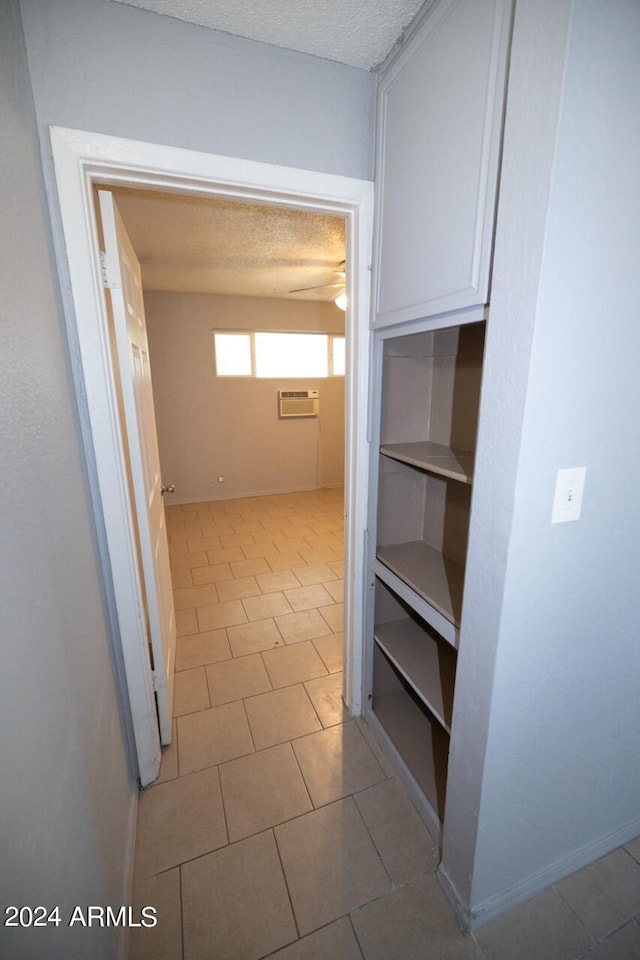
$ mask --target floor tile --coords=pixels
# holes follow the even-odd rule
[[[264,540],[251,545],[247,545],[242,548],[244,554],[247,559],[251,559],[264,558],[268,561],[269,556],[277,554],[277,550],[271,541]]]
[[[266,651],[261,655],[274,688],[285,686],[326,675],[328,671],[310,640],[296,644]]]
[[[274,506],[269,509],[269,515],[273,518],[284,518],[286,519],[292,516],[296,516],[296,510],[292,508],[288,507],[278,506]]]
[[[305,682],[305,688],[324,727],[328,727],[348,719],[349,715],[342,700],[343,680],[343,675],[342,672]]]
[[[556,890],[582,922],[589,933],[597,940],[603,939],[640,912],[640,865],[621,847],[555,885]]]
[[[141,794],[139,802],[136,844],[136,880],[142,880],[185,861],[216,849],[228,843],[217,769],[209,769],[150,787]]]
[[[245,701],[245,706],[256,748],[258,750],[319,730],[321,725],[302,685],[295,685],[251,698]]]
[[[351,910],[390,890],[390,883],[380,859],[370,839],[365,826],[352,799],[348,798],[305,815],[275,828],[275,833],[300,933],[304,935],[342,916]]]
[[[243,840],[213,854],[182,866],[183,898],[184,960],[256,960],[296,939],[297,934],[281,866],[272,833],[268,832]]]
[[[594,950],[587,955],[587,960],[640,960],[640,925],[635,922],[630,922],[597,946]]]
[[[336,576],[326,563],[298,568],[297,576],[302,586],[308,586],[336,580]]]
[[[355,794],[354,799],[391,878],[395,884],[402,884],[414,879],[425,873],[434,874],[439,861],[439,850],[437,842],[431,836],[417,812],[404,788],[397,779],[393,778],[377,784]]]
[[[278,745],[221,765],[219,769],[230,842],[259,832],[305,813],[313,808],[290,743]]]
[[[318,807],[342,798],[384,780],[385,775],[366,742],[353,722],[349,722],[298,739],[293,742],[293,748],[314,805]]]
[[[225,564],[244,560],[244,555],[240,547],[221,547],[218,549],[208,551],[208,563],[212,565]]]
[[[271,569],[264,557],[251,559],[246,559],[243,553],[242,557],[231,563],[231,567],[235,577],[254,576],[268,573]]]
[[[554,889],[548,889],[490,922],[475,934],[485,960],[512,960],[517,956],[519,960],[575,960],[592,946],[593,941],[580,922]]]
[[[309,543],[314,548],[331,547],[333,548],[341,546],[341,541],[332,533],[312,533],[305,537]]]
[[[233,532],[233,525],[224,523],[220,524],[210,521],[206,514],[200,517],[202,523],[201,530],[203,539],[207,539],[215,537],[222,538],[220,537],[231,535]]]
[[[262,525],[258,520],[253,519],[251,520],[246,520],[233,524],[234,530],[237,534],[245,534],[264,529]]]
[[[302,552],[309,549],[309,545],[305,538],[299,537],[287,537],[283,536],[279,537],[274,536],[273,543],[280,553]]]
[[[275,621],[279,630],[287,644],[318,638],[332,632],[317,609],[276,617]]]
[[[244,532],[246,533],[234,533],[221,537],[223,547],[233,547],[237,546],[242,547],[250,544],[254,544],[255,542],[251,533]],[[232,525],[234,530],[238,525]]]
[[[198,632],[199,628],[195,609],[176,611],[175,617],[176,619],[176,632],[177,638],[187,635],[193,634]]]
[[[273,618],[287,614],[291,612],[291,608],[283,592],[275,592],[253,597],[249,597],[243,601],[244,608],[249,621],[263,620],[269,618]]]
[[[140,911],[145,907],[152,906],[155,910],[156,925],[152,927],[140,927],[131,929],[130,936],[128,960],[182,960],[181,897],[179,867],[175,868],[141,881],[134,886],[132,904],[136,921],[141,922],[142,916]]]
[[[207,665],[206,672],[212,705],[214,706],[253,696],[271,690],[272,686],[260,653],[243,656],[215,664]]]
[[[222,603],[211,604],[199,607],[196,610],[199,627],[199,631],[205,631],[235,625],[246,622],[247,618],[241,600],[233,600]]]
[[[270,568],[273,572],[288,570],[292,570],[306,564],[298,552],[290,550],[275,556],[270,555],[267,561]]]
[[[209,563],[209,559],[205,551],[196,553],[189,553],[182,555],[171,555],[170,566],[172,571],[177,571],[207,566]]]
[[[222,582],[217,584],[217,590],[220,601],[224,601],[238,599],[260,595],[261,591],[255,577],[249,576]]]
[[[343,632],[344,628],[344,603],[337,603],[331,606],[325,606],[321,608],[321,615],[325,620],[333,633]]]
[[[178,718],[179,776],[236,758],[254,751],[254,747],[244,708],[242,702],[238,702],[215,707]]]
[[[315,534],[330,533],[340,534],[342,527],[340,523],[332,521],[315,521],[310,524],[312,529]]]
[[[303,586],[285,591],[285,595],[294,612],[320,607],[333,604],[333,599],[327,592],[322,584],[318,583],[310,586]]]
[[[287,538],[305,538],[309,535],[313,535],[314,532],[308,524],[301,522],[297,522],[295,518],[289,518],[288,520],[283,522],[280,528],[284,537]]]
[[[339,557],[336,549],[328,547],[326,548],[320,548],[304,550],[299,551],[302,558],[309,565],[313,565],[326,562],[327,563],[339,559]]]
[[[325,665],[330,673],[338,672],[343,670],[344,662],[344,650],[343,633],[331,634],[313,640],[314,646],[321,657]]]
[[[352,914],[351,919],[366,960],[466,960],[482,960],[482,956],[473,938],[461,932],[447,903],[434,877],[423,877],[363,907]],[[518,959],[523,955],[518,950],[510,955],[510,960]],[[538,954],[538,960],[548,960],[547,954]]]
[[[261,521],[264,531],[254,531],[253,535],[256,542],[263,542],[267,540],[273,541],[274,537],[280,538],[283,536],[281,531],[282,521],[278,519],[261,515]]]
[[[326,582],[324,585],[326,590],[332,597],[336,604],[342,604],[344,601],[344,580],[340,579],[334,581]]]
[[[187,542],[188,546],[188,551],[195,553],[201,551],[207,552],[220,550],[221,545],[220,538],[216,536],[207,538],[201,537],[197,538],[188,538]]]
[[[172,571],[171,576],[172,585],[173,589],[193,587],[194,583],[191,570],[179,570],[175,571]]]
[[[194,585],[199,585],[209,583],[215,583],[228,580],[233,579],[233,575],[229,563],[220,563],[198,568],[191,571],[191,575]]]
[[[282,645],[284,641],[273,619],[250,622],[239,626],[229,627],[227,633],[232,651],[235,657],[246,655]]]
[[[225,629],[219,629],[195,634],[179,638],[176,645],[176,672],[231,658],[232,654]]]
[[[175,673],[174,680],[174,690],[173,713],[176,717],[206,709],[210,706],[208,689],[204,667],[195,668]]]
[[[362,960],[362,955],[350,922],[348,918],[345,917],[320,929],[272,955],[268,960]]]
[[[290,571],[283,571],[281,572],[273,572],[268,574],[258,575],[256,579],[263,593],[279,592],[296,587],[301,584],[294,573]]]

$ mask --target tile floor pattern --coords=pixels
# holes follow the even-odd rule
[[[131,960],[414,960],[640,960],[640,838],[549,889],[470,936],[460,932],[436,880],[437,848],[363,723],[347,717],[341,703],[343,568],[342,492],[325,491],[171,507],[167,512],[178,628],[175,699],[176,735],[163,757],[160,779],[142,794],[139,806],[135,888],[136,907],[154,905],[160,918],[157,928],[132,931]]]

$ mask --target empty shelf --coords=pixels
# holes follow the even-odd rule
[[[443,554],[423,541],[411,541],[413,542],[379,546],[377,552],[378,559],[448,620],[458,627],[460,622],[464,576],[464,569],[461,564]]]
[[[446,786],[448,751],[448,738],[445,732],[431,721],[404,689],[378,697],[374,699],[373,711],[398,753],[441,822],[443,817]]]
[[[422,442],[386,443],[381,446],[381,453],[390,458],[406,463],[424,470],[469,484],[472,483],[474,464],[474,453],[427,441]]]
[[[412,619],[406,618],[377,625],[374,632],[375,638],[379,646],[446,730],[450,733],[455,678],[456,658],[450,646],[438,640]]]

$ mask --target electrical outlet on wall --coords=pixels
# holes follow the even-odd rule
[[[586,467],[564,468],[558,471],[552,511],[551,523],[555,523],[578,520],[580,516],[586,475]]]

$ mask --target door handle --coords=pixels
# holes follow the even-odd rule
[[[166,485],[162,484],[160,488],[160,491],[163,496],[167,493],[173,494],[175,491],[175,485],[173,484]]]

